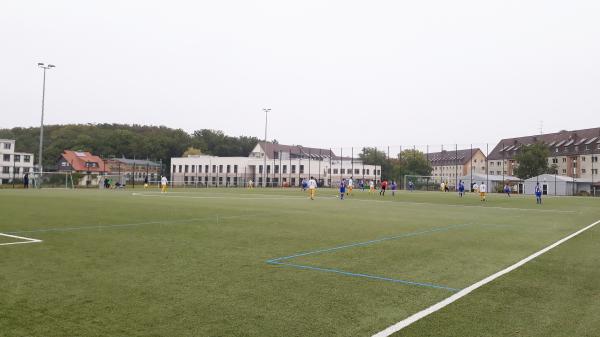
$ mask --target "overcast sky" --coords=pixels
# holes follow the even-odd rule
[[[264,136],[264,106],[272,109],[269,120],[269,137],[284,143],[323,146],[391,145],[495,142],[504,137],[538,133],[542,119],[545,132],[600,126],[600,0],[434,1],[328,1],[324,0],[284,1],[221,0],[217,1],[48,1],[8,0],[0,2],[0,127],[39,126],[42,75],[35,63],[48,62],[57,65],[47,76],[46,124],[111,122],[162,125],[191,131],[203,128],[219,129],[230,135]]]

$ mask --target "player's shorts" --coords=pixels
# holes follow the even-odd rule
[[[479,193],[481,197],[485,197],[486,193],[487,192],[481,192]]]

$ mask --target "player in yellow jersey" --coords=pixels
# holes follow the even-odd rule
[[[168,184],[168,181],[166,177],[164,175],[161,179],[161,193],[166,193]]]

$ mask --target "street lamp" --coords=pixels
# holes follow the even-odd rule
[[[39,153],[38,160],[39,164],[38,165],[40,176],[41,177],[43,170],[42,157],[43,159],[43,142],[44,120],[44,114],[45,92],[46,70],[54,68],[55,66],[51,64],[46,65],[43,63],[37,63],[39,68],[43,69],[43,87],[42,98],[41,119],[40,134]]]
[[[267,168],[266,163],[267,159],[266,155],[267,151],[266,146],[267,148],[267,132],[268,118],[268,114],[271,110],[271,108],[262,108],[265,113],[265,130],[264,143],[265,145],[263,157],[264,157],[263,174],[263,187],[266,187],[266,172]]]

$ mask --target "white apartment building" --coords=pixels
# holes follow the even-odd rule
[[[15,140],[4,139],[0,139],[0,184],[6,184],[10,183],[15,179],[22,179],[25,174],[34,172],[34,155],[30,153],[25,153],[15,152]]]
[[[339,157],[329,149],[321,149],[259,142],[247,157],[222,157],[202,155],[194,156],[171,158],[171,176],[172,184],[176,186],[188,185],[195,186],[246,186],[249,181],[253,182],[255,186],[263,186],[263,176],[267,186],[299,186],[303,180],[312,177],[322,186],[337,186],[342,179],[352,178],[357,182],[361,180],[379,182],[381,175],[381,167],[374,165],[366,165],[356,158]],[[266,155],[266,170],[264,170],[265,164]]]

